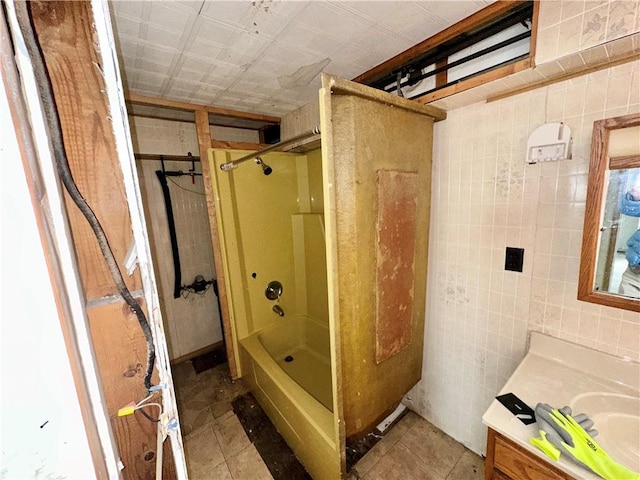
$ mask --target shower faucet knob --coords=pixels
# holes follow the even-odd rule
[[[265,295],[267,299],[272,300],[278,300],[282,294],[283,290],[282,284],[277,281],[270,281],[265,290]]]

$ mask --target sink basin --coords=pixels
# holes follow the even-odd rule
[[[614,393],[590,392],[576,396],[570,404],[574,415],[585,412],[594,422],[594,428],[600,432],[595,438],[599,445],[615,460],[636,472],[640,472],[640,398]]]

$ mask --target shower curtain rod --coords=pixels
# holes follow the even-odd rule
[[[271,145],[260,150],[244,156],[236,160],[225,163],[220,165],[220,169],[223,171],[229,171],[234,169],[241,163],[258,157],[261,155],[275,150],[292,144],[310,137],[321,133],[319,124],[316,127],[302,134],[296,136],[284,141]]]

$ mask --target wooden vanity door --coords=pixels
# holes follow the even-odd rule
[[[445,118],[442,111],[335,77],[324,76],[320,99],[330,315],[334,346],[334,411],[339,416],[340,442],[366,433],[396,407],[403,396],[421,378],[425,305],[430,199],[433,121]]]

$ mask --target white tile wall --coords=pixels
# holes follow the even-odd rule
[[[523,357],[529,330],[536,330],[617,355],[640,361],[640,314],[577,301],[577,285],[592,126],[593,120],[640,111],[640,62],[637,61],[487,104],[476,104],[448,112],[448,119],[435,125],[434,159],[428,288],[423,378],[406,400],[420,414],[478,453],[484,452],[486,431],[481,422],[482,414]],[[573,130],[574,159],[560,162],[529,165],[524,163],[527,137],[540,124],[562,120]],[[523,273],[504,271],[505,246],[525,248]]]
[[[632,0],[540,0],[538,23],[538,32],[536,52],[536,63],[543,63],[623,37],[632,33],[640,31],[640,2]]]

